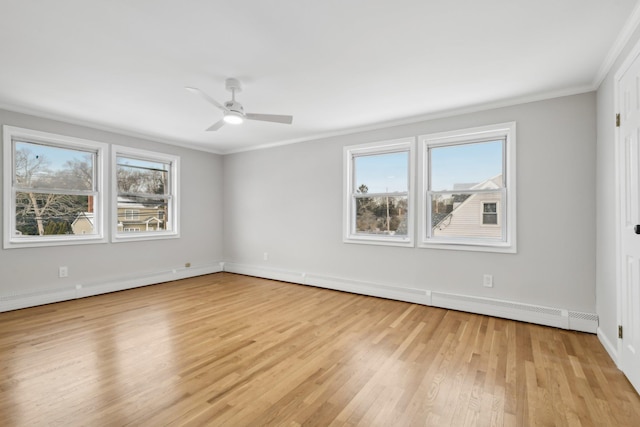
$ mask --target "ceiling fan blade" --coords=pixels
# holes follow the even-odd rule
[[[222,119],[220,120],[205,130],[208,131],[216,131],[222,127],[225,123],[224,119]]]
[[[287,124],[291,124],[294,117],[287,115],[277,115],[267,114],[245,113],[245,117],[250,120],[256,120],[263,121],[280,123]]]
[[[186,90],[197,95],[198,95],[207,101],[223,111],[228,112],[228,109],[223,105],[215,100],[205,93],[200,90],[196,88],[189,87],[185,87]]]

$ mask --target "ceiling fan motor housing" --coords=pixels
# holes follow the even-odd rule
[[[216,131],[222,127],[225,123],[232,124],[240,124],[247,120],[252,120],[287,124],[291,124],[293,117],[291,116],[268,114],[245,113],[242,105],[235,100],[235,93],[241,91],[240,82],[234,78],[229,78],[225,80],[225,88],[231,92],[232,99],[222,104],[209,96],[197,88],[186,87],[187,90],[197,94],[219,109],[223,111],[223,118],[209,127],[206,131]]]
[[[242,115],[244,115],[244,111],[243,107],[240,103],[233,100],[232,100],[225,102],[224,106],[230,111],[236,112]]]

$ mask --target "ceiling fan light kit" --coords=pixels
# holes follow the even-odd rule
[[[244,121],[243,115],[239,113],[234,111],[230,111],[230,112],[224,114],[224,115],[223,119],[225,123],[230,124],[242,124]]]
[[[223,118],[205,130],[208,131],[216,131],[221,128],[224,124],[240,124],[247,120],[265,121],[274,123],[291,124],[293,117],[288,115],[280,115],[249,113],[245,113],[242,105],[235,100],[235,93],[241,91],[241,86],[239,81],[234,78],[229,78],[225,80],[225,88],[230,91],[232,95],[232,99],[222,104],[212,98],[197,88],[186,87],[185,89],[200,96],[207,101],[223,112]]]

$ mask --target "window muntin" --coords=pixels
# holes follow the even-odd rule
[[[146,239],[178,237],[178,203],[177,199],[178,177],[178,157],[122,147],[114,147],[113,159],[114,167],[114,174],[113,181],[115,200],[113,208],[115,221],[113,241],[139,240]]]
[[[4,248],[82,243],[104,241],[102,221],[103,217],[102,190],[106,144],[9,126],[4,126],[4,167],[5,171],[4,198],[6,216],[4,223]]]
[[[420,137],[423,162],[423,177],[420,194],[421,198],[420,246],[434,248],[477,250],[504,252],[515,252],[515,122],[499,125]]]
[[[346,179],[345,202],[345,242],[401,245],[412,245],[412,237],[410,184],[412,177],[413,139],[405,139],[345,148],[345,175]]]

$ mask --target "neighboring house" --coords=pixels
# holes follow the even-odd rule
[[[83,234],[93,234],[95,229],[94,226],[94,212],[83,212],[78,215],[75,219],[71,225],[72,232],[76,235]]]
[[[447,214],[434,214],[432,223],[434,224],[432,231],[434,237],[449,237],[494,238],[498,239],[502,237],[502,229],[500,209],[501,192],[493,193],[475,193],[459,204],[454,204],[452,211]],[[502,173],[481,183],[466,188],[473,190],[481,189],[485,190],[494,189],[498,190],[502,177]]]
[[[122,197],[118,197],[117,216],[117,224],[119,232],[137,232],[165,230],[165,213],[161,206],[145,205],[135,200]]]
[[[118,232],[137,232],[165,230],[165,213],[161,206],[147,206],[135,200],[119,197],[117,206],[118,228]],[[89,234],[94,233],[94,212],[83,212],[77,216],[71,225],[73,234]]]

